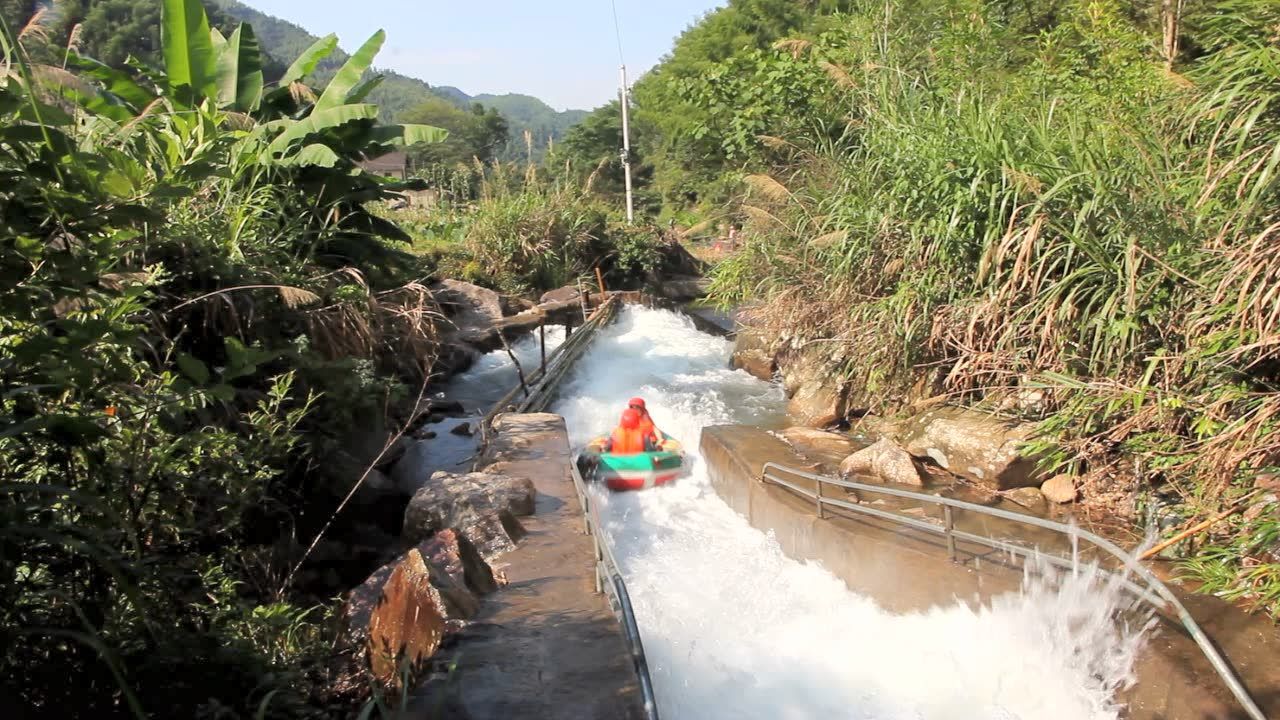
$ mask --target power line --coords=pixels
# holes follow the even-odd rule
[[[611,0],[615,30],[615,34],[618,48],[620,64],[625,65],[625,61],[618,13],[616,0]]]

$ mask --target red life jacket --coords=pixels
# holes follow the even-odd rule
[[[612,454],[623,455],[636,454],[649,451],[652,447],[651,437],[639,428],[629,429],[619,427],[614,429],[605,450]]]
[[[650,416],[645,411],[640,421],[639,430],[647,436],[654,438],[655,443],[658,437],[657,429]]]

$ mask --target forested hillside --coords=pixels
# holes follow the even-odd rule
[[[381,87],[371,92],[370,99],[380,107],[389,119],[400,121],[406,111],[417,108],[435,98],[443,98],[461,109],[469,111],[474,103],[496,109],[506,120],[508,127],[508,140],[497,155],[505,160],[523,160],[526,156],[524,133],[528,130],[532,135],[536,161],[542,159],[549,141],[561,139],[567,130],[587,115],[586,111],[557,112],[537,98],[517,94],[472,96],[454,87],[434,87],[423,81],[391,71],[376,70],[385,77]],[[215,0],[229,16],[261,28],[262,42],[268,53],[277,58],[294,57],[317,39],[299,26],[260,12],[236,0]],[[333,70],[345,56],[340,49],[318,71],[320,77]]]
[[[927,397],[1039,421],[1047,467],[1077,476],[1087,511],[1118,515],[1168,535],[1274,486],[1280,452],[1280,4],[1266,0],[1052,0],[1030,3],[1011,0],[733,0],[680,37],[672,54],[635,87],[637,161],[653,171],[641,184],[660,217],[741,223],[746,247],[718,267],[714,288],[725,302],[760,301],[756,328],[792,351],[818,352],[845,389],[852,414],[889,413]],[[1184,570],[1210,590],[1275,611],[1280,610],[1280,519],[1271,507],[1231,516],[1179,546]],[[616,107],[600,110],[571,133],[562,156],[584,178],[617,148]]]
[[[472,102],[481,104],[487,108],[494,108],[509,121],[512,137],[505,160],[525,160],[525,146],[524,131],[530,132],[535,161],[540,162],[545,156],[550,143],[559,143],[571,128],[578,124],[588,115],[587,111],[578,110],[556,111],[544,102],[532,96],[517,94],[495,95],[482,94],[471,98]]]
[[[159,61],[160,33],[160,3],[156,0],[61,0],[55,4],[35,0],[0,0],[0,12],[11,26],[20,28],[39,11],[46,15],[40,25],[52,46],[65,48],[73,30],[79,52],[115,67],[122,67],[129,54],[153,65]],[[461,109],[469,111],[474,103],[496,108],[508,122],[508,138],[502,159],[526,159],[524,132],[531,132],[537,160],[541,160],[550,141],[563,139],[564,133],[586,115],[586,111],[557,112],[536,98],[519,94],[471,96],[454,87],[434,88],[426,81],[376,67],[369,73],[383,75],[382,83],[370,91],[368,101],[379,106],[386,120],[399,122],[404,113],[436,98],[443,98]],[[228,35],[239,21],[253,25],[266,57],[265,77],[276,80],[291,61],[319,39],[295,24],[261,12],[237,0],[211,0],[210,23]],[[315,69],[314,79],[326,83],[350,55],[339,47]]]

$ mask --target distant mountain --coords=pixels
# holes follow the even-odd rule
[[[456,87],[446,86],[437,86],[432,88],[434,93],[448,100],[461,107],[467,107],[471,104],[472,100],[471,96]]]
[[[369,97],[368,101],[379,105],[385,118],[394,122],[403,112],[424,102],[433,96],[441,97],[462,108],[469,108],[474,102],[495,108],[509,121],[512,136],[502,159],[525,159],[524,131],[528,130],[534,137],[535,159],[541,160],[550,140],[560,141],[569,129],[584,119],[588,112],[575,110],[558,112],[539,99],[519,94],[471,96],[458,88],[446,86],[433,87],[424,81],[392,71],[374,68],[376,72],[384,76],[383,82]],[[279,74],[318,38],[297,25],[264,13],[236,0],[212,0],[228,15],[237,20],[251,24],[263,49],[276,62],[277,67],[267,69]],[[327,81],[350,56],[340,48],[320,65],[315,77],[323,82]]]
[[[511,137],[503,156],[504,160],[522,160],[526,158],[527,152],[524,134],[527,129],[532,134],[534,158],[538,162],[545,156],[550,141],[560,142],[571,128],[584,120],[590,113],[579,110],[557,111],[539,99],[531,96],[511,93],[502,95],[482,94],[469,98],[470,102],[480,104],[487,108],[493,107],[509,121],[511,130]]]

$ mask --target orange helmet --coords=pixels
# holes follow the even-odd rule
[[[635,429],[639,427],[641,415],[637,410],[628,408],[622,415],[620,424],[623,429]]]
[[[629,408],[641,410],[646,410],[646,404],[643,398],[636,397],[629,400],[628,405]]]

